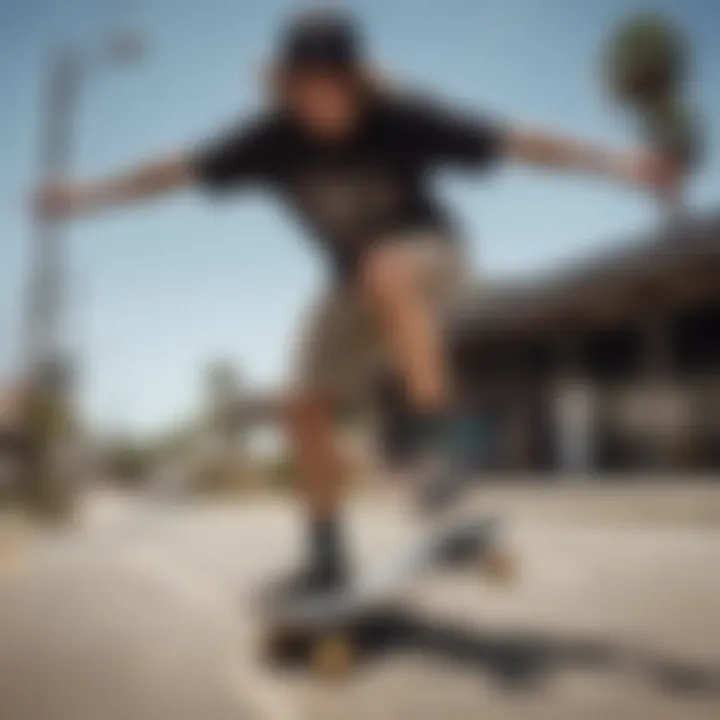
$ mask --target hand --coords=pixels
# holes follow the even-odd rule
[[[679,162],[667,154],[655,151],[645,151],[624,156],[618,166],[619,174],[621,179],[641,187],[652,193],[662,202],[669,205],[676,203],[679,199],[680,187],[683,174],[683,170]]]
[[[84,206],[84,195],[80,188],[72,184],[59,182],[45,186],[35,195],[33,204],[35,212],[41,217],[49,219],[66,219],[82,210]]]

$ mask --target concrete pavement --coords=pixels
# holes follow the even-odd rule
[[[464,576],[433,577],[419,584],[410,595],[407,613],[375,619],[359,672],[336,686],[322,681],[300,668],[263,666],[255,656],[259,626],[248,608],[248,594],[264,578],[291,564],[298,554],[298,516],[287,500],[256,498],[232,505],[161,506],[102,494],[89,502],[84,526],[61,536],[37,538],[14,571],[0,574],[0,716],[2,720],[229,719],[286,720],[306,718],[469,720],[480,717],[559,720],[717,718],[720,710],[720,486],[685,484],[549,488],[526,486],[484,492],[475,502],[505,511],[514,518],[510,536],[524,567],[517,586],[505,591]],[[350,531],[361,565],[390,552],[412,529],[413,522],[401,509],[368,497],[357,501],[350,515]]]

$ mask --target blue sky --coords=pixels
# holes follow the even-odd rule
[[[188,412],[197,403],[202,365],[217,355],[235,360],[251,381],[268,387],[282,380],[302,310],[323,278],[322,264],[274,200],[251,193],[220,204],[192,192],[170,199],[76,223],[68,230],[73,284],[67,333],[82,367],[81,404],[88,418],[107,427],[156,428]],[[201,140],[262,101],[254,75],[270,51],[279,19],[300,3],[281,0],[3,0],[0,4],[0,219],[0,382],[17,370],[19,323],[30,227],[23,199],[35,178],[43,75],[48,51],[59,42],[73,41],[96,55],[78,111],[72,174],[89,178]],[[438,92],[447,100],[612,146],[629,146],[633,138],[631,124],[605,100],[597,81],[596,58],[608,28],[640,5],[632,0],[355,0],[379,63],[397,77]],[[647,199],[615,186],[506,167],[486,177],[442,177],[438,186],[466,226],[477,272],[491,278],[531,274],[606,247],[650,226],[656,217]],[[641,5],[673,16],[693,36],[697,66],[691,93],[704,115],[711,138],[720,136],[720,4],[714,0],[664,0]],[[142,65],[119,68],[100,61],[100,50],[111,26],[135,26],[145,34],[150,49]],[[692,188],[692,203],[703,208],[718,202],[720,162],[711,145],[711,157]]]

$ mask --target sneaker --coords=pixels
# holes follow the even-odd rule
[[[347,584],[346,574],[339,567],[335,568],[328,567],[322,568],[316,565],[309,565],[275,581],[263,591],[260,601],[263,605],[279,607],[301,604],[306,601],[329,595],[342,590]]]

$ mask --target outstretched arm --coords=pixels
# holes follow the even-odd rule
[[[431,101],[414,99],[404,135],[413,146],[423,148],[429,159],[441,163],[478,168],[502,159],[514,160],[540,167],[601,176],[654,193],[664,201],[672,201],[677,193],[683,169],[670,154],[657,150],[645,149],[638,152],[611,152],[589,144],[544,132],[515,127],[497,119],[450,110]]]
[[[511,130],[506,133],[505,144],[505,153],[507,157],[532,165],[593,174],[637,186],[655,193],[663,201],[672,202],[677,194],[682,173],[676,162],[660,152],[648,150],[637,152],[609,152],[592,145],[540,132],[520,130]]]
[[[131,171],[103,180],[85,183],[58,182],[41,189],[37,198],[37,209],[42,215],[57,218],[66,218],[72,216],[85,214],[111,207],[126,204],[161,195],[181,188],[191,183],[193,179],[192,163],[185,157],[179,155],[167,159],[149,163]]]
[[[37,209],[44,216],[66,218],[163,195],[191,184],[199,184],[216,190],[261,181],[272,173],[278,154],[273,124],[261,117],[252,122],[244,122],[195,150],[143,165],[134,170],[103,180],[86,183],[55,183],[41,190],[37,198]]]

